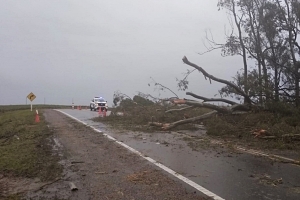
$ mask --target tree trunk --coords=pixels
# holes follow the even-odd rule
[[[241,46],[242,50],[242,54],[244,70],[244,91],[247,96],[249,91],[248,84],[248,72],[247,61],[247,57],[246,50],[242,35],[241,25],[237,18],[236,10],[235,5],[235,4],[234,0],[232,0],[232,11],[234,18],[236,26],[237,26],[239,39]],[[251,103],[246,99],[244,98],[244,103]]]

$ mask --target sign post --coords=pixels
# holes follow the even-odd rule
[[[32,101],[37,97],[31,92],[27,97],[31,102],[31,112],[32,110]]]

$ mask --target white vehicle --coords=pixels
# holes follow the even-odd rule
[[[102,110],[100,111],[105,111],[103,110],[107,111],[108,107],[107,102],[104,98],[100,97],[95,97],[91,100],[90,105],[90,110],[92,111],[96,111],[100,109]]]

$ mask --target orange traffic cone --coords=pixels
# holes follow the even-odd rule
[[[37,123],[41,121],[40,120],[38,113],[38,110],[36,110],[35,122]]]
[[[100,117],[103,117],[103,112],[102,114],[101,108],[99,108],[99,112],[98,113]]]

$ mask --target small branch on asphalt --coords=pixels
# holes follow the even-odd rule
[[[84,161],[72,161],[71,164],[84,163]]]
[[[41,186],[37,189],[33,192],[36,192],[43,189],[44,187],[52,184],[62,179],[63,178],[58,178],[53,181],[45,184]]]

